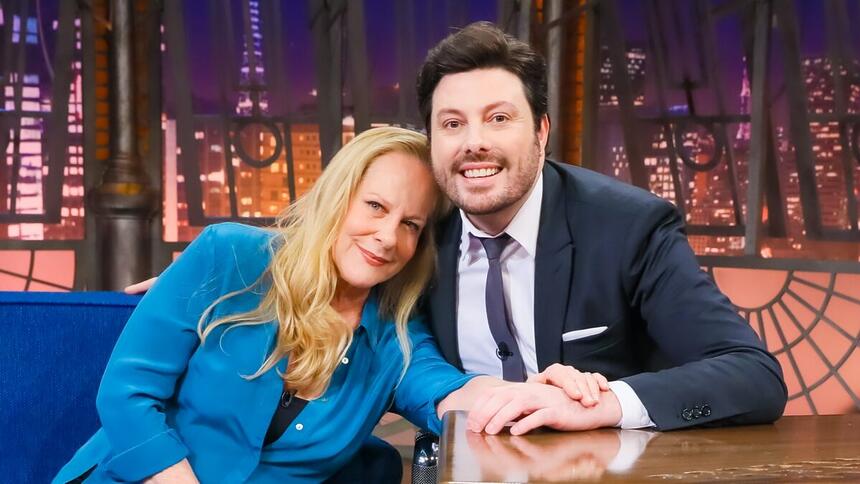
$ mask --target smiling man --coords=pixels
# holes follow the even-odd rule
[[[684,234],[684,223],[672,205],[647,192],[584,169],[547,160],[545,151],[550,123],[547,113],[547,80],[544,59],[530,47],[482,21],[450,35],[430,51],[418,75],[418,103],[430,137],[434,176],[441,187],[458,208],[439,229],[439,275],[428,299],[432,329],[447,360],[463,369],[518,380],[560,382],[575,369],[601,373],[612,380],[596,406],[586,408],[578,401],[533,412],[515,396],[500,394],[488,397],[470,416],[470,428],[496,434],[506,422],[522,417],[510,431],[519,434],[541,425],[571,430],[613,426],[667,430],[697,425],[721,425],[772,422],[781,415],[787,398],[780,365],[699,266]]]

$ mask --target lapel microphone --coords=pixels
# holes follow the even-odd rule
[[[513,356],[513,352],[511,352],[507,344],[503,341],[497,343],[496,355],[501,361],[505,361],[509,357]]]

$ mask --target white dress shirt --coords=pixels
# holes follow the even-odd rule
[[[534,304],[536,250],[543,193],[542,175],[540,173],[528,198],[503,232],[508,234],[512,239],[500,256],[503,284],[508,313],[512,317],[513,330],[528,376],[538,373],[535,343]],[[496,356],[497,345],[489,328],[485,301],[486,281],[489,265],[484,249],[477,237],[492,237],[473,225],[461,209],[462,231],[458,263],[457,324],[459,354],[465,371],[502,377],[502,363]],[[621,381],[614,381],[609,384],[621,404],[622,418],[617,426],[624,428],[640,428],[654,425],[641,401],[629,385]]]

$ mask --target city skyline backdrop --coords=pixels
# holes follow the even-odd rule
[[[290,2],[281,12],[282,39],[267,38],[261,8],[268,0],[231,1],[222,16],[234,19],[231,49],[223,50],[212,18],[215,2],[191,0],[181,3],[189,75],[188,92],[193,113],[191,126],[180,126],[176,106],[187,98],[169,62],[172,47],[163,28],[160,64],[163,97],[153,111],[161,113],[159,166],[162,176],[161,243],[175,254],[203,228],[191,223],[191,208],[199,209],[205,222],[230,218],[269,220],[313,185],[322,168],[315,61],[308,2]],[[745,219],[751,130],[748,122],[733,121],[718,127],[654,121],[665,114],[678,121],[692,114],[720,114],[719,97],[726,112],[747,116],[751,108],[751,90],[740,16],[722,16],[715,24],[717,79],[702,68],[698,43],[703,39],[692,9],[697,2],[665,1],[670,24],[658,30],[667,36],[669,63],[667,89],[658,89],[652,30],[645,18],[645,1],[620,0],[627,75],[631,82],[638,129],[632,142],[642,151],[649,190],[679,206],[690,226],[717,229],[720,234],[690,234],[690,243],[699,256],[742,255],[744,239],[736,224]],[[848,264],[860,262],[860,243],[809,240],[805,233],[795,152],[790,131],[781,53],[775,47],[769,69],[777,179],[787,224],[785,237],[769,237],[762,241],[760,259],[773,259],[784,266],[711,266],[706,269],[783,365],[791,399],[786,413],[841,413],[860,406],[860,273],[813,266],[825,258]],[[59,0],[41,0],[25,19],[0,11],[0,28],[14,47],[24,47],[24,76],[11,75],[13,58],[0,48],[4,103],[0,127],[9,135],[4,164],[0,164],[0,214],[40,216],[46,209],[45,178],[54,164],[47,160],[46,118],[52,109],[53,71]],[[85,241],[85,176],[83,117],[86,93],[82,79],[81,24],[76,21],[68,120],[68,140],[62,188],[61,223],[0,223],[0,241],[20,244],[0,251],[0,290],[83,290],[74,274],[89,261],[76,259],[78,252],[62,244]],[[850,40],[851,62],[836,68],[830,63],[822,1],[794,0],[800,22],[800,52],[803,84],[810,113],[833,113],[837,94],[833,79],[834,71],[843,76],[848,113],[860,113],[860,37],[854,31]],[[371,123],[386,125],[397,118],[400,91],[414,86],[399,86],[397,0],[364,0],[370,88]],[[860,194],[860,163],[853,156],[845,167],[839,123],[814,121],[809,126],[815,160],[815,181],[825,227],[851,227],[844,190],[847,173],[853,180],[855,200]],[[625,181],[631,180],[613,73],[616,67],[601,50],[598,90],[597,160],[583,160],[598,171]],[[404,59],[414,71],[428,49],[455,26],[478,20],[496,20],[496,0],[414,2],[414,49]],[[273,42],[281,46],[289,87],[265,85]],[[715,156],[721,131],[725,132],[723,160],[708,171],[695,170],[675,159],[675,147],[700,166]],[[342,142],[354,136],[350,82],[343,82]],[[193,151],[182,153],[182,130],[190,128]],[[860,3],[845,2],[848,16],[860,22]],[[287,106],[278,112],[272,99],[286,91]],[[199,207],[189,207],[189,192],[200,192]],[[190,165],[198,168],[199,180],[184,177]],[[738,2],[713,0],[707,4],[716,8]],[[235,67],[225,81],[222,77],[224,65]],[[290,143],[276,157],[279,139]],[[573,65],[574,52],[564,56]]]

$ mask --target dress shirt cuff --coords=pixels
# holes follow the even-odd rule
[[[633,389],[625,382],[619,380],[610,382],[609,383],[610,390],[614,392],[620,404],[622,416],[620,420],[615,426],[624,429],[634,429],[657,426],[651,419],[647,410]]]

